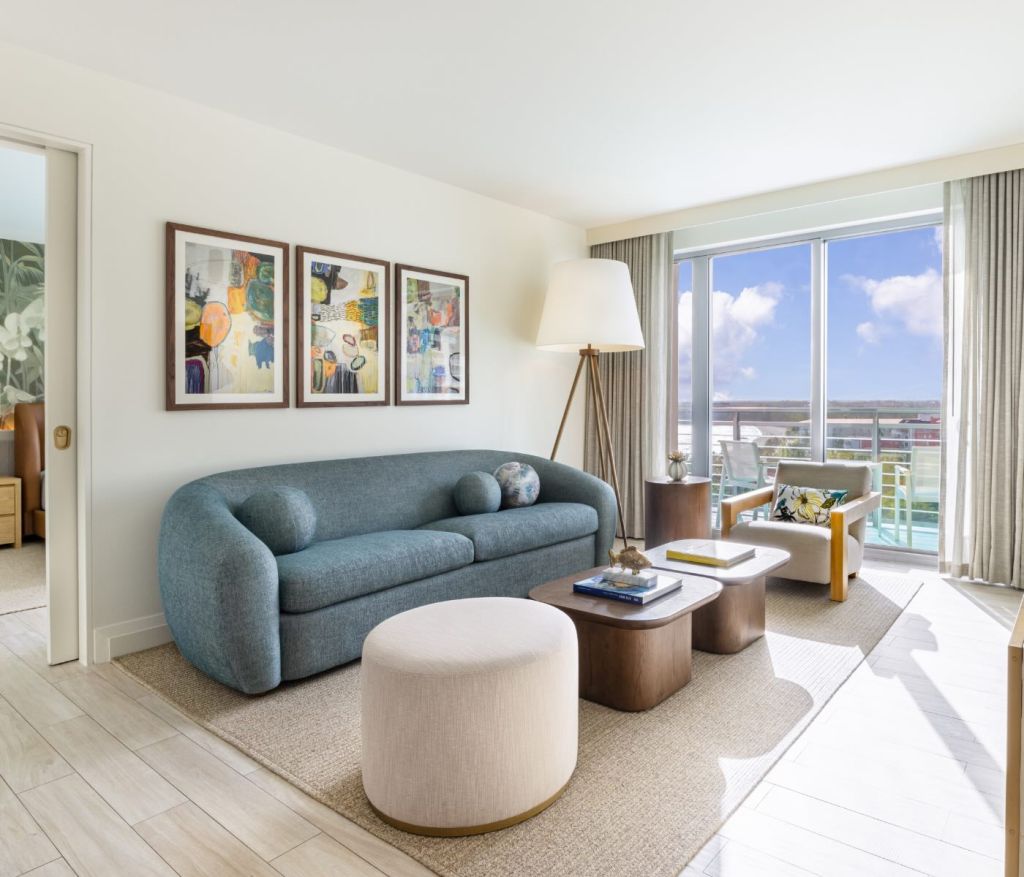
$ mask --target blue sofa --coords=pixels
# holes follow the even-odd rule
[[[490,450],[470,450],[345,459],[264,467],[216,474],[183,485],[168,501],[162,520],[158,558],[160,590],[168,626],[182,655],[209,676],[244,693],[258,693],[356,659],[371,628],[392,615],[433,601],[480,596],[525,596],[536,584],[605,562],[614,537],[615,497],[607,483],[569,466],[529,455]],[[259,490],[283,487],[296,488],[307,495],[316,514],[313,542],[302,551],[277,556],[235,517],[242,503]],[[529,463],[540,474],[540,499],[534,506],[460,517],[452,494],[459,478],[470,471],[491,471],[512,460]]]

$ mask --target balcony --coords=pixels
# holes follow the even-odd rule
[[[872,463],[874,488],[882,493],[882,506],[868,521],[867,543],[871,545],[935,553],[938,542],[937,458],[941,437],[938,403],[877,403],[864,406],[829,407],[825,442],[827,459]],[[808,407],[782,403],[752,404],[715,403],[713,410],[712,441],[713,515],[717,514],[722,478],[721,439],[756,441],[765,469],[765,481],[772,482],[779,459],[811,459]],[[679,422],[678,437],[680,450],[691,451],[691,425],[688,418]],[[729,488],[726,495],[739,492],[739,488]]]

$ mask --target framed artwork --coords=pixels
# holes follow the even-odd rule
[[[296,250],[297,291],[296,313],[299,330],[297,360],[297,405],[301,407],[388,405],[390,401],[388,316],[390,309],[390,262],[300,246]]]
[[[396,264],[396,404],[465,404],[469,402],[469,280],[468,276]]]
[[[233,408],[288,408],[288,247],[285,243],[172,223],[166,223],[166,301],[167,317],[166,409],[185,410]]]

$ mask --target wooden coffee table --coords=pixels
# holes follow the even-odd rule
[[[567,613],[576,626],[579,644],[580,697],[623,711],[639,711],[652,708],[687,684],[691,677],[691,614],[717,599],[723,589],[721,584],[709,578],[684,575],[681,589],[643,606],[572,592],[573,583],[600,573],[605,567],[596,567],[532,588],[530,598],[558,608]]]
[[[764,635],[765,629],[765,576],[789,562],[790,554],[784,550],[757,546],[754,557],[727,568],[668,560],[664,552],[670,548],[686,550],[688,543],[701,540],[681,540],[649,549],[644,552],[655,568],[678,574],[696,575],[718,581],[724,588],[718,600],[697,610],[693,619],[693,647],[699,650],[719,654],[732,654],[740,651]]]

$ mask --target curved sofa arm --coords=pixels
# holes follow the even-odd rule
[[[527,460],[537,471],[541,482],[540,501],[561,502],[576,502],[589,505],[596,510],[598,517],[598,530],[595,536],[595,565],[607,565],[609,549],[613,548],[616,526],[616,513],[615,495],[610,485],[597,477],[571,466],[538,457],[532,457]]]
[[[176,491],[165,506],[160,533],[158,559],[160,590],[167,623],[182,654],[203,672],[226,685],[249,694],[264,692],[277,686],[281,680],[279,621],[279,589],[277,564],[270,550],[237,520],[222,495],[209,485],[194,481]]]

